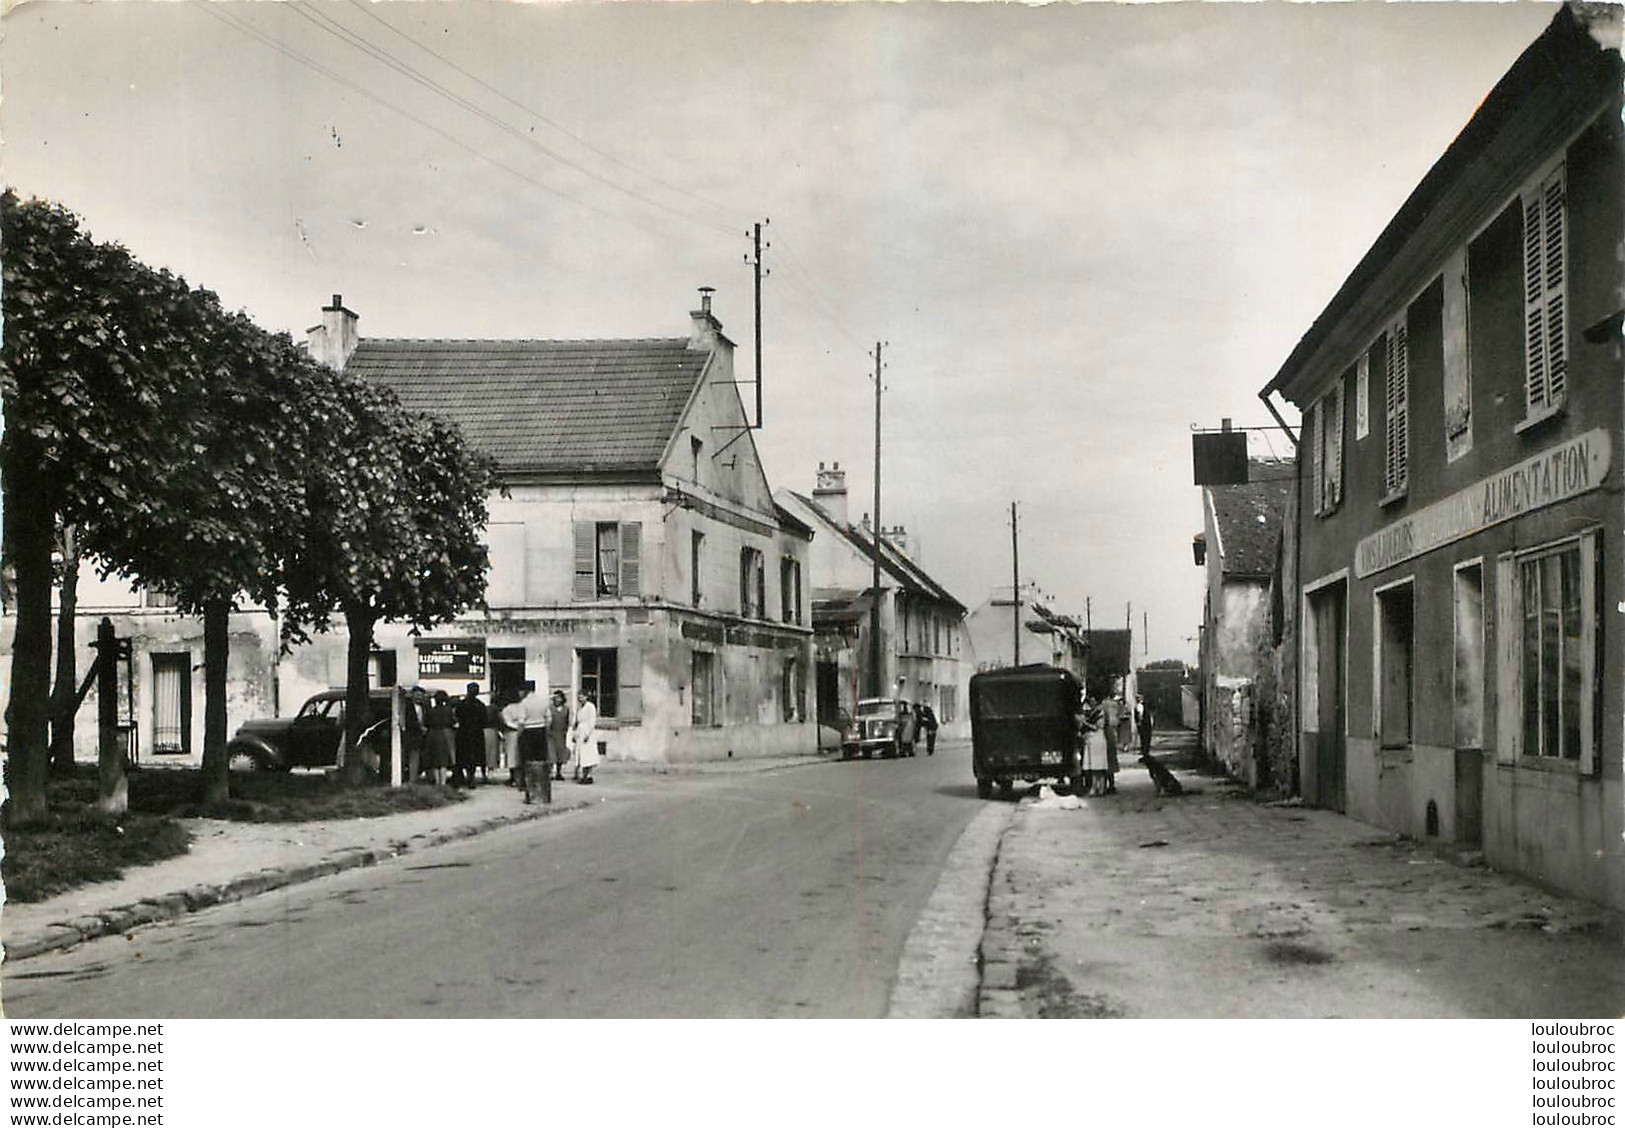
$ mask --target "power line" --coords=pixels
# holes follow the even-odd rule
[[[563,125],[513,97],[378,15],[362,0],[350,0],[356,9],[394,34],[509,104],[553,129],[609,163],[639,176],[670,191],[713,209],[720,215],[727,216],[730,224],[736,225],[735,212],[727,207],[628,163],[583,138]]]

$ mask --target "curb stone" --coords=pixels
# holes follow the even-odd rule
[[[304,863],[257,871],[220,884],[200,884],[155,898],[48,925],[33,934],[4,939],[4,962],[8,964],[53,951],[65,950],[92,939],[124,933],[138,926],[172,920],[215,905],[244,900],[274,890],[300,884],[356,868],[371,866],[394,857],[476,836],[500,828],[581,809],[592,805],[585,798],[570,803],[529,809],[432,834],[419,835],[407,841],[393,841],[383,847],[344,847],[313,863]]]

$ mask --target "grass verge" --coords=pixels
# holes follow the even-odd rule
[[[6,830],[5,853],[0,865],[7,900],[22,902],[39,901],[84,884],[117,879],[127,867],[148,864],[186,853],[192,838],[188,829],[171,819],[133,813],[116,824],[81,810],[55,811],[44,826]]]

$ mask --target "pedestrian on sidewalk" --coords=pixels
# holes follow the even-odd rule
[[[1084,698],[1079,722],[1081,744],[1079,760],[1079,770],[1081,781],[1074,789],[1074,793],[1083,795],[1102,794],[1108,765],[1106,739],[1103,729],[1105,719],[1100,703],[1090,694]]]
[[[465,696],[457,702],[455,709],[456,729],[456,785],[472,789],[476,784],[476,774],[484,764],[484,732],[488,722],[486,706],[479,699],[479,683],[469,682],[466,687]]]
[[[425,719],[426,737],[424,767],[437,786],[444,786],[454,759],[453,735],[455,726],[455,714],[448,693],[442,690],[436,692]]]
[[[548,763],[554,780],[562,782],[564,778],[564,765],[571,759],[570,744],[571,718],[566,695],[562,690],[555,690],[552,695],[552,702],[546,722],[546,736]]]
[[[592,695],[584,691],[578,694],[578,704],[574,729],[575,762],[578,782],[585,785],[593,784],[592,772],[599,762],[596,738],[597,707]]]
[[[530,804],[538,792],[546,803],[551,801],[551,782],[547,772],[548,750],[548,723],[549,717],[547,701],[532,680],[525,683],[526,694],[519,706],[518,750],[519,754],[519,779],[524,791],[524,802]]]
[[[482,783],[489,783],[489,772],[501,769],[501,724],[499,695],[493,690],[486,712],[487,716],[484,732],[484,755],[481,767]]]
[[[397,690],[400,700],[401,744],[404,770],[403,783],[410,784],[415,782],[421,773],[425,741],[425,731],[422,712],[423,702],[421,690],[409,690],[400,686]]]
[[[926,703],[916,703],[915,709],[918,732],[923,732],[925,737],[928,756],[933,755],[939,726],[938,720],[931,706]]]
[[[499,751],[499,766],[508,772],[507,786],[517,786],[520,766],[519,747],[519,734],[523,724],[523,711],[518,692],[510,690],[506,693],[500,706],[496,711],[498,723]]]
[[[1142,698],[1137,704],[1137,710],[1136,723],[1138,728],[1141,756],[1150,755],[1154,725],[1152,713],[1147,702]]]
[[[1106,748],[1106,771],[1102,780],[1103,788],[1099,794],[1109,794],[1115,792],[1115,775],[1119,768],[1119,747],[1125,739],[1126,706],[1121,698],[1114,695],[1106,700],[1102,706],[1104,739]]]

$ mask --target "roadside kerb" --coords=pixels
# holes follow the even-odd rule
[[[124,933],[137,926],[170,920],[216,905],[230,903],[360,867],[371,866],[394,857],[480,835],[499,828],[588,807],[592,801],[584,799],[533,807],[428,834],[392,841],[383,847],[344,847],[317,861],[255,871],[220,884],[200,884],[169,894],[111,908],[63,922],[55,922],[26,935],[4,939],[4,961],[8,963],[75,946],[91,939]]]
[[[906,940],[886,1017],[912,1019],[975,1017],[982,974],[981,959],[991,874],[996,864],[1000,841],[1014,819],[1016,803],[990,803],[969,823],[950,852],[937,885]]]

